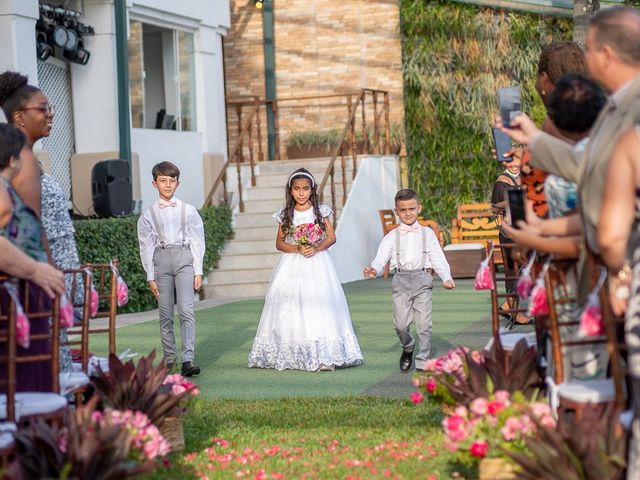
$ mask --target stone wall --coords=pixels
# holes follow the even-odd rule
[[[363,0],[322,1],[316,0],[273,0],[274,11],[276,92],[278,99],[306,96],[356,92],[362,87],[390,91],[390,123],[401,126],[403,122],[403,87],[398,2],[394,0],[367,1]],[[262,13],[246,0],[231,0],[231,28],[224,42],[226,89],[227,101],[250,96],[265,98],[265,86]],[[290,132],[320,132],[330,130],[342,130],[347,120],[348,109],[345,96],[318,100],[281,101],[278,106],[279,131],[283,147]],[[238,132],[236,107],[230,104],[227,111],[230,149],[235,143]],[[262,135],[266,138],[266,118],[264,112],[261,117]],[[367,114],[367,124],[372,127],[372,113],[370,105]],[[383,103],[380,96],[378,111]]]

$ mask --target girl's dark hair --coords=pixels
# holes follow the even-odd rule
[[[309,200],[311,202],[315,217],[315,223],[319,225],[324,232],[325,227],[325,223],[320,212],[319,205],[319,197],[317,193],[317,183],[309,178],[310,175],[313,179],[310,172],[304,168],[298,168],[289,178],[286,187],[285,199],[286,199],[285,207],[282,212],[282,229],[285,234],[289,231],[292,225],[294,211],[296,203],[294,198],[291,193],[291,186],[294,180],[301,179],[308,180],[311,186],[311,194]]]
[[[24,147],[26,143],[26,137],[23,132],[11,125],[6,123],[0,123],[0,169],[4,169],[8,167],[12,156],[17,158],[20,156],[20,152]]]
[[[592,126],[607,100],[605,94],[598,84],[583,75],[575,74],[563,76],[556,84],[555,89],[549,97],[548,114],[556,127],[567,132],[576,133],[587,132]]]
[[[538,69],[538,75],[546,72],[551,82],[555,85],[563,75],[574,73],[586,73],[588,71],[584,54],[580,46],[576,43],[568,41],[550,43],[542,51],[539,58]]]
[[[5,71],[0,76],[0,105],[8,122],[12,124],[14,120],[13,114],[23,108],[32,96],[36,93],[42,91],[38,88],[28,84],[28,77],[17,72],[9,71]]]

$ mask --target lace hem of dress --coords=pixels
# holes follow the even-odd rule
[[[323,338],[303,343],[263,343],[256,340],[249,355],[248,367],[273,368],[277,370],[293,369],[297,370],[316,371],[322,366],[355,366],[361,364],[363,360],[357,339],[353,336],[335,339]]]

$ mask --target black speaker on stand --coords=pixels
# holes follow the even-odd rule
[[[101,161],[95,164],[92,170],[91,180],[92,190],[92,199],[94,212],[100,217],[123,216],[132,214],[132,189],[130,167],[129,162],[125,160],[115,159]]]

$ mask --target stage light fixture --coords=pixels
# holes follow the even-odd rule
[[[264,0],[254,0],[255,4],[255,7],[259,9],[262,9],[264,5]]]
[[[42,31],[36,31],[36,43],[37,55],[38,59],[42,61],[46,61],[53,53],[53,48],[49,45],[47,36],[46,32]]]
[[[67,41],[64,47],[63,47],[65,51],[74,50],[77,46],[79,41],[79,37],[78,33],[75,29],[71,28],[67,28]]]
[[[69,38],[68,30],[62,25],[55,25],[53,29],[52,38],[55,45],[56,46],[61,48],[65,48]]]
[[[88,63],[90,56],[90,52],[84,48],[84,44],[82,40],[83,39],[79,39],[76,48],[73,50],[68,50],[64,51],[64,56],[68,61],[82,65],[86,65]]]

